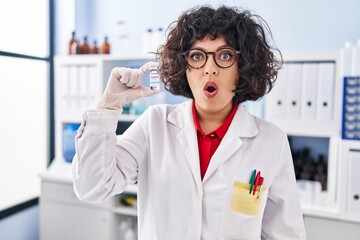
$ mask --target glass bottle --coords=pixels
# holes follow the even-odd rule
[[[97,45],[97,40],[94,40],[92,49],[91,50],[91,54],[99,54],[99,49]]]
[[[160,90],[160,81],[159,77],[158,68],[156,67],[151,67],[150,70],[150,88],[153,90]]]
[[[80,54],[80,47],[79,40],[76,39],[72,44],[70,50],[70,54],[73,55]]]
[[[102,46],[102,53],[105,54],[110,54],[110,45],[108,41],[108,37],[106,36],[105,36],[103,45]]]
[[[81,45],[81,49],[80,47],[81,51],[81,54],[90,54],[90,47],[88,43],[87,36],[84,36],[84,39],[82,44]]]
[[[76,35],[74,30],[72,33],[72,36],[68,44],[68,54],[70,55],[74,54],[72,50],[72,46],[76,41]]]

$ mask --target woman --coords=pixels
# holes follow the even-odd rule
[[[306,239],[291,155],[286,133],[273,125],[249,114],[241,103],[247,100],[258,100],[271,89],[281,63],[275,57],[268,42],[264,20],[243,10],[223,6],[217,9],[205,5],[183,13],[170,31],[165,44],[159,49],[160,75],[167,89],[174,94],[190,98],[179,105],[165,105],[153,106],[140,116],[120,138],[115,135],[118,117],[124,105],[138,98],[159,93],[141,85],[142,78],[155,63],[148,63],[139,69],[113,68],[103,96],[97,108],[84,114],[84,120],[76,138],[76,155],[73,162],[73,175],[75,192],[83,201],[100,202],[125,190],[127,184],[138,183],[138,219],[139,239],[153,240],[238,239]]]

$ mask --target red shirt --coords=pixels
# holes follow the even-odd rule
[[[214,131],[206,135],[202,130],[200,126],[195,106],[195,102],[193,102],[192,111],[193,115],[193,119],[197,133],[198,146],[200,163],[201,179],[203,179],[211,159],[211,158],[220,144],[221,141],[225,135],[230,125],[238,107],[238,104],[234,104],[233,108],[229,115],[222,124],[221,126]]]

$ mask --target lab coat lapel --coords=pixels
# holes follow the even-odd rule
[[[180,132],[176,135],[178,142],[179,142],[186,157],[186,160],[191,170],[194,177],[196,183],[198,187],[201,187],[201,183],[200,168],[198,148],[197,139],[195,128],[192,116],[192,101],[187,101],[181,104],[170,113],[169,114],[167,119],[170,123],[175,125],[180,128]]]
[[[226,133],[219,146],[212,157],[207,170],[203,179],[204,183],[216,170],[234,154],[239,150],[243,142],[241,138],[253,137],[258,133],[258,129],[255,123],[254,116],[248,113],[246,109],[240,104],[234,117]]]

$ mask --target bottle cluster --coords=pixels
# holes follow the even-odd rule
[[[320,154],[316,157],[311,156],[311,149],[307,147],[292,152],[296,177],[297,180],[307,180],[320,182],[321,184],[322,191],[327,190],[327,162],[324,155]]]
[[[104,40],[100,47],[99,45],[98,47],[98,43],[96,39],[94,39],[91,45],[88,40],[88,36],[83,36],[83,41],[79,41],[79,40],[80,39],[76,38],[76,33],[74,30],[72,33],[71,39],[69,40],[68,47],[68,54],[70,55],[85,54],[110,54],[110,44],[106,35],[104,38]]]

